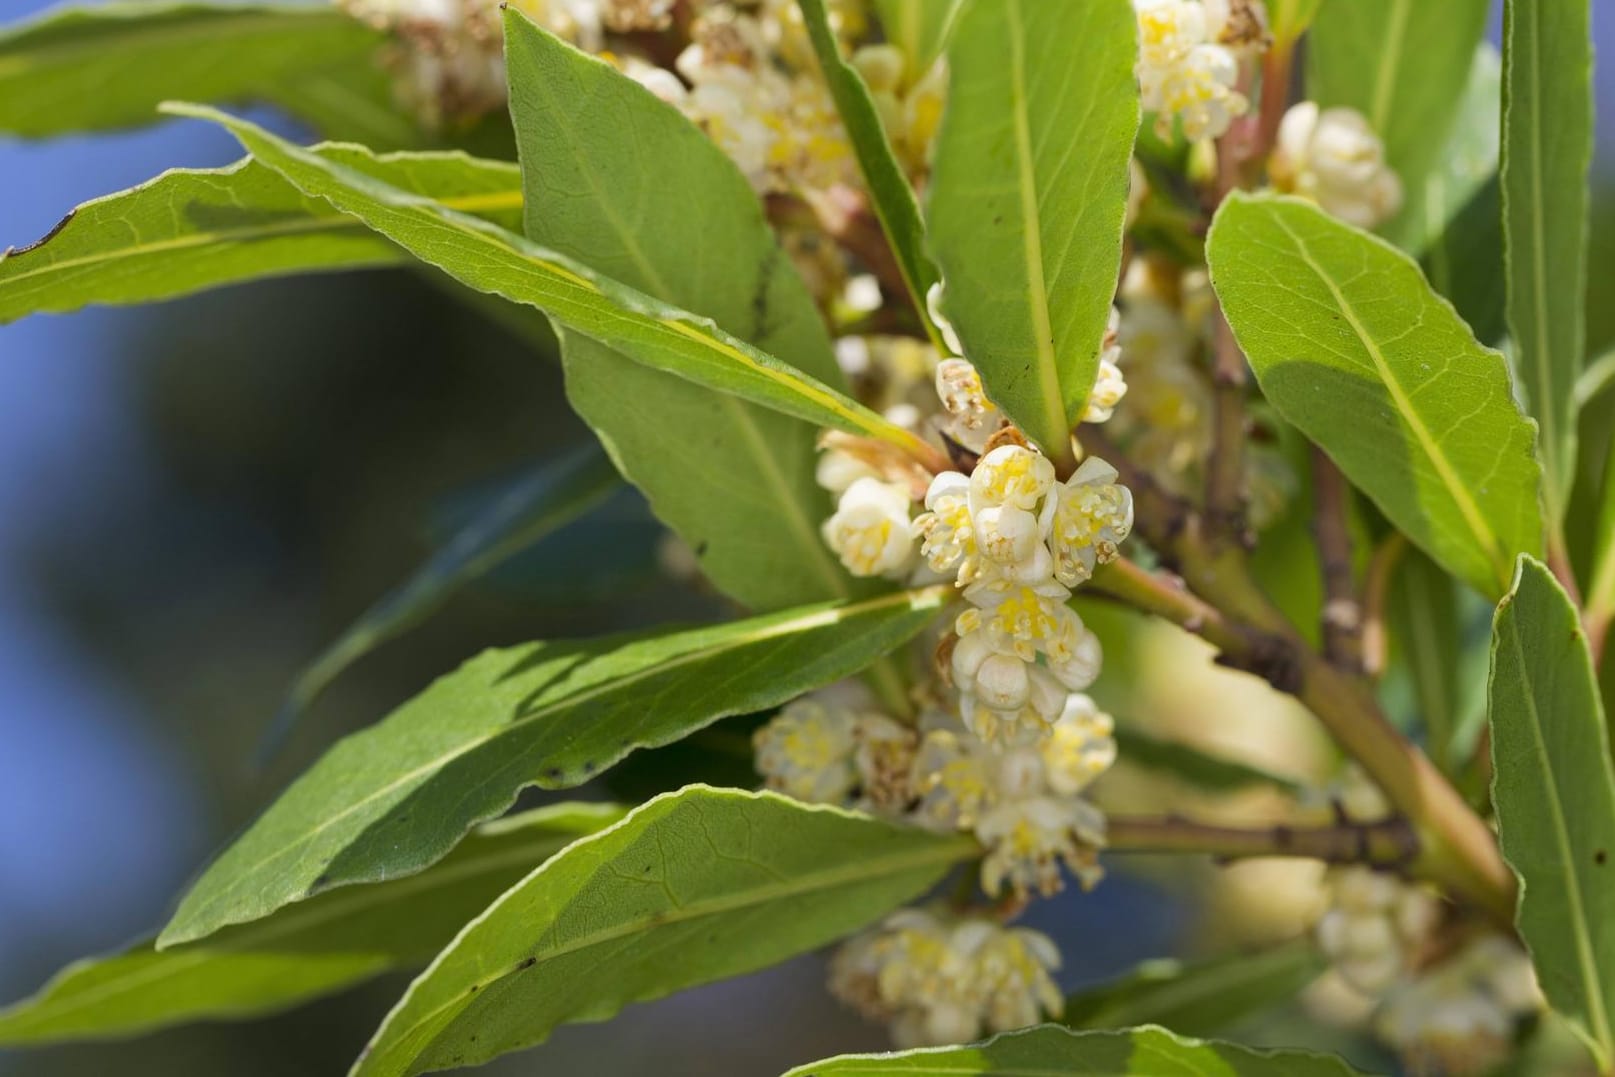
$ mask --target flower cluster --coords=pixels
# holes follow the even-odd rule
[[[382,61],[392,73],[401,103],[431,128],[471,120],[503,105],[506,95],[500,4],[489,0],[335,0],[348,13],[394,38]],[[549,31],[591,52],[602,47],[605,15],[626,6],[625,0],[509,0],[509,4]]]
[[[1516,942],[1497,934],[1488,934],[1475,939],[1442,962],[1393,986],[1375,1016],[1374,1028],[1379,1037],[1401,1054],[1409,1072],[1454,1075],[1477,1075],[1491,1072],[1508,1057],[1519,1021],[1540,1011],[1543,1002],[1528,955]]]
[[[1061,889],[1061,865],[1089,889],[1103,876],[1096,858],[1104,843],[1105,821],[1101,811],[1081,795],[1116,760],[1113,720],[1083,694],[1065,695],[1060,717],[1042,742],[1009,747],[985,743],[948,710],[930,709],[915,728],[886,715],[857,682],[843,682],[795,700],[755,734],[756,766],[769,788],[804,801],[859,808],[930,829],[973,832],[987,851],[981,870],[981,888],[994,897],[1007,890],[1020,899],[1033,892],[1048,896]]]
[[[1438,900],[1427,891],[1395,877],[1361,865],[1337,868],[1331,874],[1331,906],[1316,926],[1318,947],[1331,959],[1335,970],[1350,987],[1368,997],[1380,997],[1411,967],[1421,947],[1441,917]]]
[[[1372,228],[1395,215],[1402,205],[1403,191],[1398,175],[1386,165],[1383,144],[1361,114],[1344,106],[1321,110],[1315,102],[1305,101],[1290,108],[1279,125],[1275,149],[1269,163],[1269,174],[1275,188],[1309,199],[1334,216],[1362,228]]]
[[[957,616],[951,666],[965,724],[984,740],[1038,739],[1062,715],[1066,694],[1087,688],[1099,673],[1100,644],[1067,603],[1073,587],[1088,579],[1097,565],[1113,559],[1132,526],[1132,497],[1113,469],[1099,459],[1087,459],[1065,483],[1057,482],[1051,462],[1031,447],[1006,443],[982,456],[971,475],[949,471],[935,477],[925,496],[926,511],[912,523],[928,566],[936,573],[953,573],[970,607]]]
[[[1004,747],[986,743],[950,715],[930,715],[915,758],[912,787],[919,800],[914,810],[915,821],[930,828],[972,830],[988,852],[981,867],[981,886],[990,895],[999,895],[1007,886],[1019,899],[1034,891],[1048,897],[1061,888],[1060,866],[1064,865],[1086,890],[1095,886],[1103,874],[1097,859],[1105,837],[1104,813],[1080,795],[1116,761],[1113,721],[1084,694],[1067,695],[1060,716],[1041,743]]]
[[[1240,9],[1247,17],[1235,20],[1230,0],[1134,0],[1139,26],[1140,50],[1137,68],[1143,108],[1156,114],[1157,133],[1163,138],[1171,137],[1174,121],[1180,124],[1184,136],[1193,141],[1220,137],[1249,107],[1248,99],[1235,88],[1239,78],[1240,50],[1260,43],[1261,33],[1251,34],[1244,24],[1254,9],[1248,4]]]
[[[1060,966],[1059,954],[1051,940],[1037,931],[1004,926],[982,917],[960,917],[922,909],[907,909],[890,916],[881,926],[847,941],[833,958],[830,979],[832,993],[871,1019],[890,1023],[893,1038],[900,1047],[961,1043],[979,1038],[984,1031],[999,1032],[1037,1023],[1046,1015],[1056,1016],[1062,1011],[1063,998],[1049,973]]]

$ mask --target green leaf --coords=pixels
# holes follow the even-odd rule
[[[873,4],[887,41],[897,46],[908,60],[912,81],[923,75],[942,52],[962,0],[874,0]]]
[[[568,849],[517,884],[468,927],[411,986],[370,1042],[353,1070],[354,1077],[393,1077],[483,1062],[509,1051],[543,1041],[559,1024],[607,1020],[628,1003],[658,998],[688,987],[762,968],[855,931],[934,885],[953,864],[974,854],[975,843],[956,835],[942,836],[834,809],[804,805],[777,795],[693,786],[649,801],[621,823]]]
[[[1593,149],[1590,14],[1589,0],[1509,1],[1504,4],[1504,98],[1502,148],[1502,193],[1508,324],[1522,387],[1538,424],[1550,526],[1559,527],[1574,479],[1577,431],[1572,389],[1584,359],[1588,213],[1587,175]]]
[[[993,400],[1049,453],[1068,455],[1070,429],[1080,420],[1095,381],[1099,353],[1116,287],[1132,148],[1140,117],[1135,65],[1136,14],[1127,0],[1056,3],[1006,0],[974,3],[963,9],[949,47],[950,92],[938,139],[928,205],[931,244],[947,285],[946,310]]]
[[[158,103],[172,97],[221,102],[277,100],[277,87],[333,67],[370,68],[385,38],[361,22],[328,6],[175,3],[134,1],[61,8],[0,33],[0,132],[32,138],[156,122]]]
[[[1438,164],[1426,178],[1422,206],[1427,240],[1422,261],[1432,286],[1451,301],[1482,343],[1495,344],[1504,336],[1504,293],[1500,188],[1497,175],[1501,141],[1501,59],[1491,44],[1483,44],[1476,54],[1455,126]]]
[[[1128,764],[1168,773],[1196,788],[1219,793],[1230,793],[1258,786],[1274,788],[1291,795],[1299,793],[1302,787],[1296,781],[1250,765],[1209,754],[1181,742],[1161,739],[1151,734],[1128,727],[1119,727],[1114,731],[1119,755]]]
[[[915,193],[897,159],[868,88],[857,70],[843,58],[837,38],[831,27],[825,0],[797,0],[822,72],[849,137],[876,213],[923,325],[938,348],[946,347],[929,316],[927,300],[930,287],[937,281],[936,270],[925,255],[925,234]],[[952,6],[942,0],[933,0],[933,11]]]
[[[673,306],[710,318],[724,331],[783,361],[773,366],[812,377],[817,390],[863,412],[829,387],[843,384],[822,322],[810,296],[779,246],[747,181],[711,139],[671,107],[600,60],[574,50],[512,10],[505,14],[511,103],[527,192],[526,233],[532,240]],[[596,431],[625,476],[645,493],[657,515],[685,540],[717,587],[756,610],[851,594],[856,587],[826,549],[817,528],[830,511],[829,497],[813,482],[816,431],[627,360],[644,358],[612,340],[562,333],[568,395],[575,409]],[[839,420],[796,412],[817,425],[842,426]]]
[[[1402,210],[1378,231],[1415,255],[1442,229],[1430,229],[1424,204],[1427,178],[1442,166],[1445,145],[1457,121],[1476,51],[1483,38],[1490,0],[1351,0],[1322,4],[1308,39],[1308,94],[1323,107],[1346,106],[1361,112],[1384,143],[1387,161],[1400,177],[1405,192]]]
[[[564,255],[537,246],[490,223],[457,212],[279,138],[254,125],[201,106],[170,105],[173,113],[212,120],[228,128],[261,162],[275,169],[307,194],[320,196],[469,287],[543,310],[561,324],[616,348],[643,364],[678,376],[658,379],[652,393],[636,392],[635,365],[624,362],[601,391],[640,405],[652,400],[671,411],[686,378],[714,412],[741,406],[711,392],[731,393],[797,418],[882,439],[917,453],[934,453],[923,441],[831,388],[717,328],[710,320],[684,312],[604,276]],[[818,557],[822,593],[851,585],[822,544],[803,506],[787,497],[796,488],[767,490],[776,511],[793,510],[789,520],[803,559]],[[743,461],[777,472],[761,429],[752,421],[744,448],[721,462],[726,471],[736,470]],[[684,474],[684,488],[703,487],[710,500],[740,501],[729,487],[693,479],[714,464],[707,456],[703,470]],[[746,516],[754,543],[770,519],[753,505]],[[793,563],[780,560],[776,546],[769,567],[777,580],[788,576]],[[622,470],[638,482],[618,442],[606,444]],[[720,428],[683,427],[684,436],[706,435],[709,448]],[[665,435],[665,429],[633,412],[644,433]],[[811,429],[802,434],[804,461],[811,466]],[[754,449],[764,462],[750,460]]]
[[[1269,0],[1268,7],[1270,23],[1275,48],[1290,50],[1300,36],[1310,28],[1320,7],[1321,0]]]
[[[437,553],[400,586],[367,610],[297,678],[279,723],[283,730],[346,667],[381,643],[400,634],[438,610],[459,586],[484,574],[594,507],[622,485],[619,476],[604,455],[591,446],[554,462],[524,478],[460,526]]]
[[[343,989],[394,968],[423,965],[489,903],[550,856],[577,839],[621,820],[625,810],[611,805],[565,804],[531,811],[479,827],[447,858],[417,876],[323,895],[253,925],[227,929],[208,940],[158,952],[147,941],[117,955],[80,961],[64,969],[34,996],[0,1012],[0,1046],[11,1047],[130,1035],[206,1018],[243,1018],[264,1014]]]
[[[1615,1033],[1610,1022],[1615,1006],[1615,771],[1592,663],[1575,607],[1544,564],[1522,556],[1513,589],[1498,605],[1494,624],[1490,688],[1494,802],[1503,854],[1521,881],[1517,926],[1533,957],[1537,977],[1551,1007],[1572,1022],[1607,1070],[1615,1056]]]
[[[1445,771],[1452,763],[1453,738],[1463,713],[1458,680],[1460,641],[1457,587],[1453,579],[1419,551],[1408,548],[1402,555],[1387,592],[1388,619],[1395,656],[1406,669],[1412,686],[1417,721],[1426,733],[1426,750]]]
[[[0,255],[0,324],[37,312],[66,313],[90,304],[132,304],[176,297],[219,286],[280,275],[396,264],[408,260],[403,250],[320,198],[304,195],[270,168],[248,159],[222,169],[169,171],[145,184],[80,205],[40,242]],[[511,228],[520,220],[521,200],[518,169],[510,163],[474,159],[459,153],[403,153],[375,156],[355,146],[323,145],[308,151],[397,187]]]
[[[443,856],[471,826],[506,810],[523,787],[573,787],[638,749],[671,743],[724,717],[759,711],[859,671],[930,624],[952,588],[940,586],[839,605],[818,605],[726,624],[651,636],[620,636],[591,641],[539,643],[485,652],[439,680],[377,725],[339,741],[203,874],[158,940],[163,948],[202,937],[226,925],[251,920],[335,886],[392,878],[420,870]]]
[[[1114,1028],[1151,1024],[1167,1027],[1181,1035],[1211,1035],[1249,1016],[1291,1000],[1329,967],[1327,962],[1309,938],[1256,953],[1240,953],[1193,961],[1166,959],[1145,962],[1124,978],[1069,996],[1061,1022],[1076,1028]]]
[[[1076,1032],[1050,1024],[998,1035],[978,1045],[928,1048],[884,1054],[844,1055],[793,1069],[784,1077],[974,1077],[979,1074],[1012,1077],[1322,1077],[1349,1077],[1356,1072],[1338,1058],[1299,1051],[1264,1051],[1227,1043],[1186,1038],[1154,1025],[1122,1030]]]
[[[1447,569],[1493,599],[1508,588],[1516,554],[1541,552],[1540,471],[1533,451],[1534,425],[1518,411],[1503,356],[1479,345],[1449,304],[1434,294],[1411,259],[1385,243],[1339,222],[1299,199],[1234,193],[1225,201],[1213,223],[1207,247],[1213,282],[1227,318],[1268,399],[1283,417],[1320,445],[1397,527]]]

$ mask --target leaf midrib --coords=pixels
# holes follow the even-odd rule
[[[1562,478],[1559,453],[1557,411],[1560,402],[1553,392],[1553,354],[1548,335],[1550,313],[1547,286],[1544,162],[1542,131],[1546,119],[1541,113],[1541,57],[1542,35],[1539,23],[1540,12],[1534,4],[1528,4],[1524,17],[1533,20],[1529,34],[1532,44],[1525,52],[1530,90],[1526,95],[1531,116],[1531,128],[1527,161],[1531,184],[1530,206],[1532,233],[1526,240],[1530,248],[1532,306],[1534,310],[1536,349],[1535,371],[1537,384],[1533,412],[1541,427],[1539,442],[1548,479],[1546,486],[1551,514],[1550,528],[1558,527],[1557,518],[1562,511],[1559,504]],[[1518,32],[1509,43],[1512,49],[1518,50]],[[1510,93],[1510,113],[1518,95]],[[1513,18],[1521,17],[1516,4]],[[1505,147],[1512,143],[1513,138],[1506,138]],[[1505,129],[1512,134],[1512,123]]]
[[[130,259],[220,244],[328,231],[367,230],[361,220],[337,210],[327,216],[312,215],[270,224],[202,232],[163,240],[140,242],[110,251],[61,260],[12,274],[0,275],[0,289],[34,277],[75,269],[86,265],[111,264]],[[521,191],[512,190],[434,199],[448,208],[474,213],[521,208]],[[27,256],[32,251],[23,251],[0,259],[0,263]],[[44,253],[48,244],[34,249]],[[391,240],[381,235],[383,242],[391,244]]]
[[[652,677],[759,642],[800,631],[811,630],[905,602],[916,607],[950,589],[951,585],[939,585],[921,590],[896,592],[846,606],[839,606],[772,625],[766,629],[725,639],[715,646],[696,649],[630,673],[601,682],[574,695],[557,700],[439,756],[402,775],[389,784],[352,803],[317,826],[235,873],[236,882],[221,890],[187,919],[193,922],[234,896],[244,886],[251,883],[264,866],[307,846],[317,836],[380,798],[492,741],[561,710],[581,705],[603,694],[615,692]],[[205,936],[193,935],[174,941],[171,945]],[[243,922],[238,916],[225,924]]]
[[[1377,72],[1370,121],[1373,130],[1383,138],[1387,135],[1396,76],[1405,42],[1410,0],[1395,0],[1395,5],[1387,21],[1388,26],[1385,32],[1381,66]]]
[[[1435,469],[1438,477],[1458,508],[1466,524],[1482,545],[1495,573],[1502,573],[1505,589],[1508,583],[1505,559],[1499,541],[1437,441],[1426,426],[1377,343],[1368,332],[1346,295],[1314,257],[1302,236],[1291,228],[1281,215],[1275,213],[1271,218],[1293,243],[1298,255],[1330,293],[1348,324],[1369,357],[1395,403],[1398,413]]]
[[[1581,887],[1581,876],[1575,866],[1577,862],[1570,840],[1568,823],[1543,731],[1531,669],[1520,634],[1517,607],[1508,620],[1511,642],[1523,685],[1521,695],[1528,713],[1533,761],[1538,764],[1541,780],[1539,788],[1550,815],[1555,846],[1558,853],[1556,862],[1563,870],[1566,898],[1571,908],[1572,930],[1580,976],[1586,989],[1593,1036],[1604,1049],[1606,1058],[1615,1055],[1597,963],[1590,939],[1586,934],[1587,922]],[[1522,906],[1526,888],[1522,882]]]
[[[1053,349],[1053,337],[1044,270],[1041,234],[1042,226],[1035,175],[1035,162],[1031,141],[1026,80],[1024,30],[1019,0],[1003,0],[1010,33],[1010,82],[1012,121],[1017,163],[1017,183],[1023,218],[1023,256],[1028,277],[1028,295],[1038,367],[1038,378],[1048,426],[1044,436],[1058,439],[1047,448],[1056,454],[1063,449],[1063,434],[1067,429],[1067,415]]]
[[[543,952],[540,961],[545,963],[652,928],[659,928],[833,889],[840,886],[880,879],[936,864],[947,864],[961,859],[975,847],[973,841],[955,835],[934,845],[905,854],[840,862],[822,871],[805,873],[783,881],[765,883],[737,894],[733,892],[675,907],[672,911],[631,918],[611,927],[587,933]],[[561,860],[550,860],[505,894],[466,927],[457,942],[498,912],[501,906],[517,897]],[[468,1001],[468,996],[458,993],[448,1001],[433,1008],[391,1039],[394,1044],[404,1045],[415,1033],[455,1006]],[[452,943],[420,979],[429,976],[455,949]],[[484,989],[512,974],[509,966],[481,984]],[[618,831],[615,826],[596,835],[601,840]],[[395,1012],[401,1012],[410,997],[406,995]],[[364,1059],[354,1073],[364,1072]],[[383,1058],[379,1053],[368,1058]]]

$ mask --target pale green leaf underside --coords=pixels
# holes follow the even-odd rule
[[[505,14],[511,102],[528,201],[524,229],[530,239],[680,309],[712,319],[721,329],[831,387],[843,384],[818,309],[777,241],[748,182],[708,137],[674,109],[610,66],[564,44],[514,11]],[[853,594],[855,586],[819,538],[818,525],[830,512],[828,497],[813,481],[816,432],[810,427],[625,358],[608,340],[597,343],[576,332],[561,333],[569,397],[576,411],[593,427],[623,473],[645,493],[657,515],[684,539],[716,586],[756,610]]]
[[[1214,1034],[1251,1015],[1289,1001],[1327,969],[1327,962],[1310,938],[1255,953],[1242,953],[1195,961],[1168,959],[1145,962],[1127,977],[1069,996],[1060,1020],[1073,1028],[1099,1029],[1151,1025],[1167,1027],[1181,1035],[1203,1036]]]
[[[814,688],[854,674],[912,637],[934,618],[951,589],[936,587],[839,605],[813,606],[726,624],[659,635],[548,643],[485,652],[444,677],[383,721],[338,743],[284,793],[204,874],[184,899],[159,941],[163,947],[196,939],[339,885],[388,879],[419,871],[451,850],[468,828],[507,809],[523,787],[563,788],[579,784],[637,749],[671,743],[723,717],[768,709]]]
[[[1070,430],[1081,417],[1095,380],[1100,349],[1116,285],[1129,180],[1128,164],[1139,120],[1138,90],[1134,74],[1136,15],[1128,0],[1092,0],[1082,3],[1005,0],[969,4],[961,13],[949,47],[950,97],[937,142],[927,210],[931,247],[947,285],[946,310],[993,400],[1047,451],[1065,454]]]
[[[304,195],[271,169],[248,159],[218,170],[172,170],[142,185],[80,205],[45,239],[0,257],[0,323],[38,312],[63,313],[92,304],[131,304],[173,298],[220,286],[281,275],[391,265],[409,260],[401,249],[321,198]],[[514,164],[476,159],[454,152],[372,154],[360,148],[334,144],[315,147],[309,152],[507,228],[519,228],[521,205],[519,172]]]
[[[1548,507],[1555,526],[1563,514],[1575,476],[1576,414],[1572,389],[1584,361],[1589,169],[1593,139],[1590,17],[1589,0],[1512,0],[1505,4],[1502,196],[1508,327],[1524,392],[1539,426]]]
[[[1522,556],[1514,589],[1500,604],[1494,621],[1489,694],[1494,778],[1493,792],[1503,853],[1522,883],[1516,923],[1532,955],[1540,985],[1551,1006],[1575,1025],[1607,1067],[1615,1056],[1615,894],[1615,775],[1595,674],[1575,608],[1544,564]]]
[[[0,1012],[0,1046],[17,1046],[133,1035],[193,1020],[257,1016],[329,994],[395,968],[426,964],[469,920],[532,869],[576,839],[620,820],[625,810],[611,805],[566,804],[527,812],[476,829],[448,858],[410,878],[326,894],[259,922],[225,930],[207,940],[158,952],[147,942],[118,955],[81,961],[63,970],[34,996]]]
[[[907,446],[917,444],[916,438],[835,390],[715,327],[709,319],[692,315],[606,277],[564,255],[537,246],[486,221],[456,211],[286,141],[250,123],[201,106],[171,104],[169,111],[221,123],[262,163],[272,167],[305,193],[325,198],[419,258],[472,288],[537,308],[564,325],[629,354],[638,361],[713,390],[731,393],[798,419],[869,435]]]
[[[346,667],[381,643],[400,634],[438,609],[459,586],[480,576],[574,520],[621,487],[621,480],[605,456],[592,446],[551,463],[512,486],[461,527],[427,562],[403,583],[367,610],[297,678],[280,721],[283,729]]]
[[[606,1020],[628,1003],[658,998],[681,989],[761,968],[851,933],[934,885],[951,865],[972,855],[976,846],[965,837],[938,835],[830,808],[809,806],[772,794],[694,786],[651,800],[614,827],[569,848],[515,886],[462,933],[413,984],[383,1024],[352,1071],[356,1077],[395,1077],[479,1062],[543,1040],[561,1023]]]
[[[1324,107],[1345,106],[1361,112],[1384,141],[1386,158],[1403,182],[1404,203],[1400,212],[1380,228],[1382,234],[1416,255],[1441,228],[1430,229],[1425,202],[1427,177],[1443,166],[1445,143],[1457,119],[1476,50],[1482,41],[1491,0],[1351,0],[1321,4],[1307,43],[1307,95]]]
[[[278,101],[278,86],[342,66],[369,70],[385,38],[359,21],[329,6],[176,3],[136,1],[57,9],[33,21],[0,32],[0,132],[35,137],[156,122],[156,104],[172,97],[214,102]],[[335,134],[354,135],[373,128],[369,124]],[[294,94],[284,103],[295,109],[300,98]],[[327,107],[322,119],[335,116]]]
[[[920,1049],[886,1054],[840,1056],[793,1069],[785,1077],[1023,1077],[1349,1077],[1356,1072],[1336,1058],[1299,1051],[1263,1051],[1228,1043],[1190,1039],[1155,1026],[1107,1031],[1076,1032],[1056,1026],[1046,1025],[1000,1035],[977,1045]]]
[[[896,157],[873,100],[859,72],[843,58],[824,0],[797,0],[823,74],[849,138],[869,192],[871,202],[889,242],[922,323],[938,348],[944,344],[928,313],[927,296],[938,275],[925,252],[925,234],[916,195]],[[945,6],[940,0],[934,6]]]
[[[1234,194],[1225,202],[1213,224],[1207,247],[1213,282],[1227,317],[1269,400],[1285,418],[1317,442],[1404,533],[1446,568],[1492,598],[1508,589],[1516,554],[1541,552],[1540,472],[1534,453],[1534,424],[1519,413],[1502,355],[1479,345],[1448,302],[1435,295],[1410,258],[1383,242],[1343,224],[1299,199]]]

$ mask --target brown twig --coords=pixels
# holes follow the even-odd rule
[[[1419,844],[1413,828],[1405,819],[1396,818],[1370,823],[1343,822],[1325,826],[1294,826],[1282,824],[1263,827],[1234,827],[1197,822],[1171,814],[1155,818],[1110,817],[1107,821],[1107,848],[1117,852],[1204,853],[1223,861],[1262,857],[1300,857],[1336,864],[1355,863],[1400,870],[1410,865],[1418,854]]]
[[[1364,624],[1363,606],[1358,594],[1352,560],[1352,547],[1348,527],[1350,490],[1341,472],[1322,450],[1314,446],[1311,450],[1314,507],[1313,532],[1318,550],[1324,593],[1321,626],[1324,657],[1345,672],[1360,673],[1364,670],[1362,633]]]

